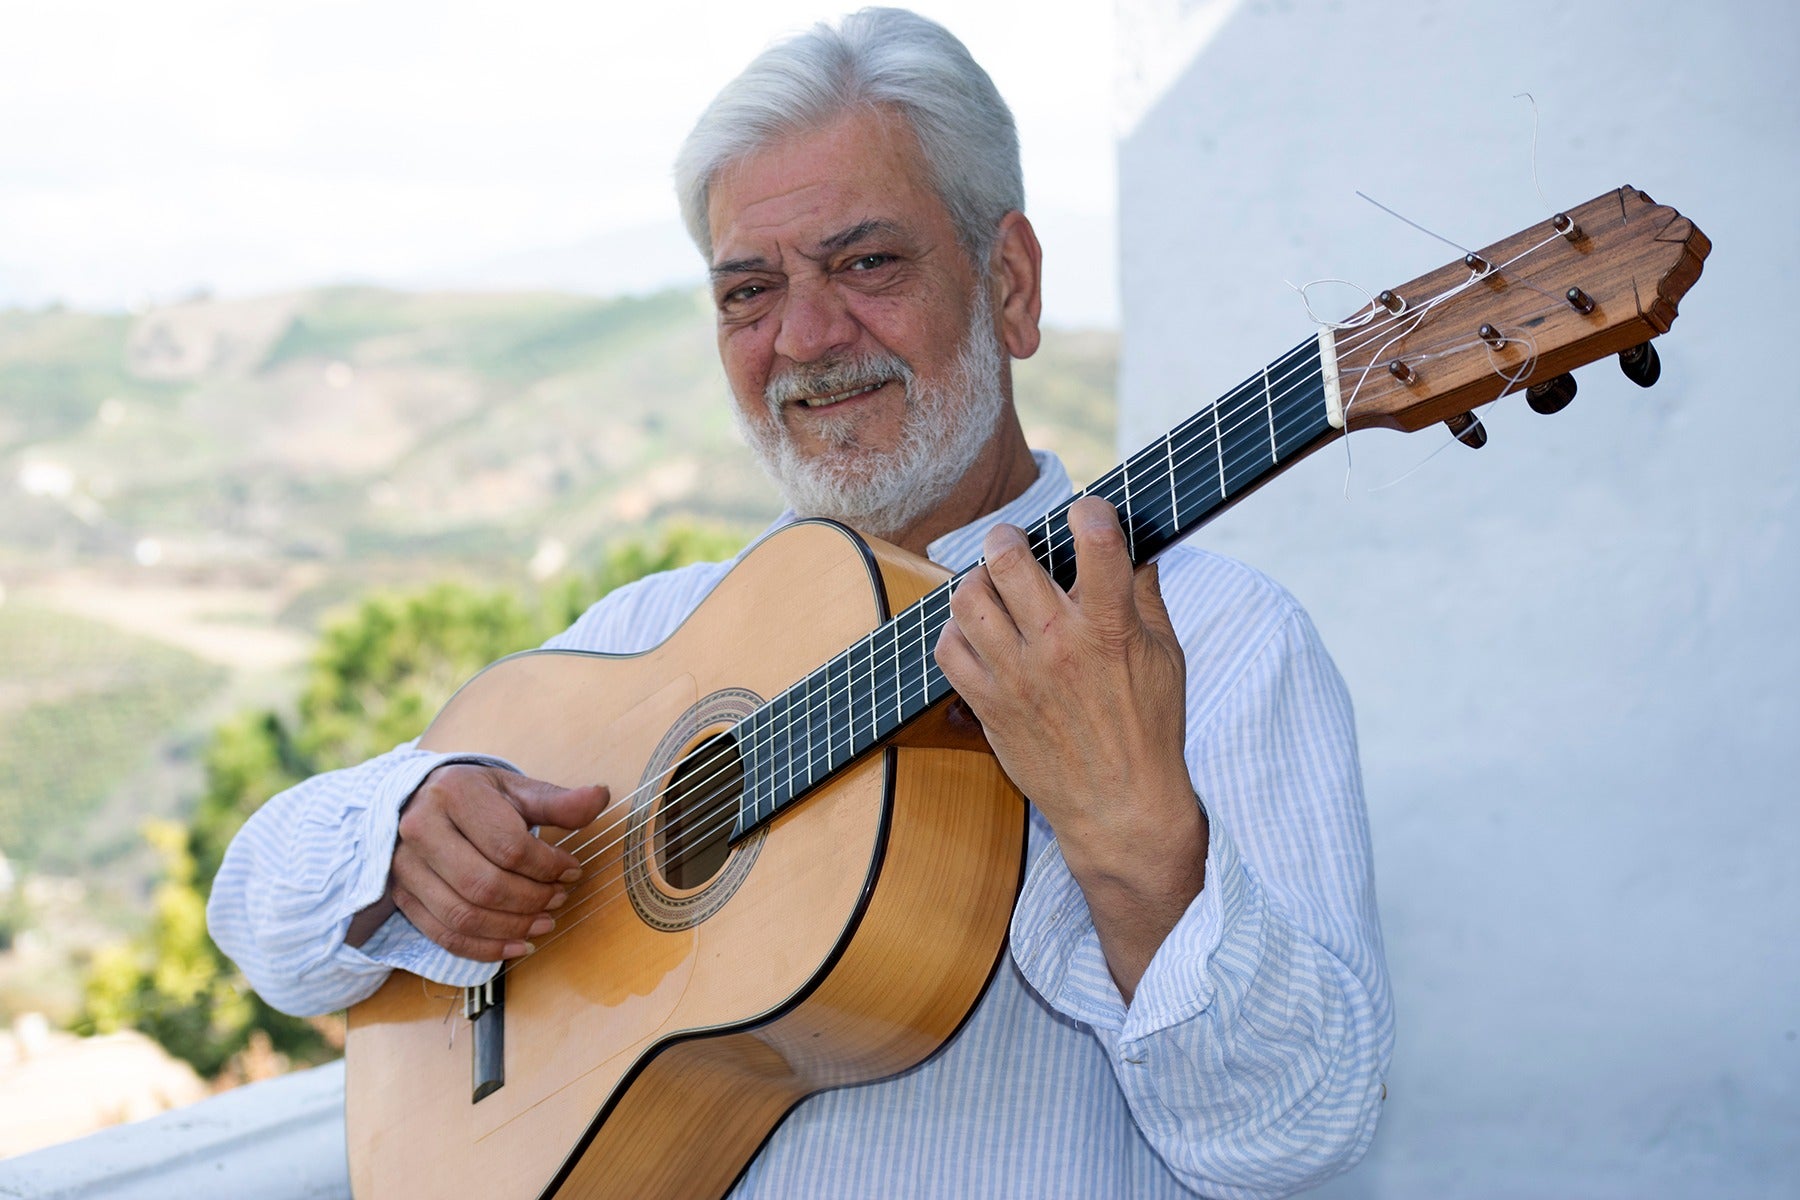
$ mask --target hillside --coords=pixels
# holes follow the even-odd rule
[[[696,523],[749,537],[777,510],[777,498],[732,431],[705,298],[685,291],[612,301],[558,294],[408,294],[365,288],[338,288],[241,300],[200,299],[131,316],[51,310],[0,312],[0,849],[23,877],[37,877],[40,916],[66,902],[103,927],[132,922],[149,867],[136,833],[144,817],[184,812],[194,792],[197,752],[213,723],[250,702],[281,702],[324,614],[367,591],[451,578],[522,587],[598,562],[609,545],[666,523]],[[1116,335],[1050,331],[1040,355],[1018,367],[1022,414],[1033,441],[1060,450],[1079,479],[1111,466]],[[13,991],[0,961],[0,1010]]]

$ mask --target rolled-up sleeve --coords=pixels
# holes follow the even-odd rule
[[[207,908],[211,935],[263,998],[278,1009],[298,1015],[314,1015],[346,1007],[372,994],[394,966],[446,984],[469,985],[491,977],[496,965],[456,957],[425,938],[398,913],[359,948],[344,941],[354,915],[382,898],[396,841],[400,809],[429,773],[448,762],[470,762],[509,767],[503,760],[481,755],[431,753],[409,743],[357,766],[316,776],[276,796],[255,812],[233,840],[216,877]]]

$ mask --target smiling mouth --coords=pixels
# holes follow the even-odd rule
[[[809,409],[820,409],[832,406],[878,390],[892,380],[884,380],[864,386],[826,395],[798,399],[798,404]]]

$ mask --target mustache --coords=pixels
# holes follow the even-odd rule
[[[799,400],[820,397],[875,385],[898,379],[910,387],[914,376],[909,364],[894,354],[866,354],[795,365],[770,378],[765,388],[765,400],[773,412]]]

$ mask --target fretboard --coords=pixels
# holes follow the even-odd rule
[[[733,840],[759,826],[952,693],[932,654],[949,614],[949,593],[970,567],[932,591],[742,720],[733,732],[746,771]],[[1134,565],[1145,563],[1334,435],[1319,342],[1310,338],[1077,494],[1099,495],[1117,507]],[[1076,579],[1073,543],[1066,517],[1074,496],[1025,528],[1036,559],[1062,588],[1069,589]]]

